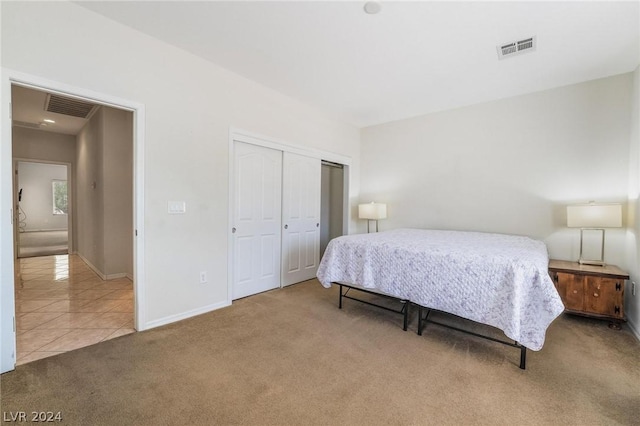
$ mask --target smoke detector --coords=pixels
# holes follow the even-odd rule
[[[500,60],[525,53],[532,52],[536,50],[536,36],[532,36],[521,40],[509,42],[496,46],[498,57]]]
[[[364,6],[364,11],[368,14],[376,14],[380,12],[381,8],[381,6],[380,2],[376,1],[367,1]]]

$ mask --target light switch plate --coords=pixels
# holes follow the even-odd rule
[[[168,204],[168,213],[171,214],[184,214],[186,211],[186,202],[182,201],[169,201]]]

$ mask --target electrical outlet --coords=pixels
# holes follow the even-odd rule
[[[205,271],[201,271],[200,274],[200,284],[208,283],[207,282],[207,272]]]

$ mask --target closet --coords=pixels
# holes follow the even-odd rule
[[[321,159],[311,156],[233,140],[232,211],[231,215],[232,249],[232,300],[314,278],[320,261],[320,248],[322,185]],[[343,209],[341,199],[337,208]],[[324,222],[328,225],[328,220],[323,217]]]

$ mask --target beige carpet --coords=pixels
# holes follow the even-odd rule
[[[337,309],[337,288],[324,289],[314,280],[280,290],[272,291],[234,302],[233,306],[167,326],[118,338],[97,345],[26,364],[0,377],[2,412],[61,411],[64,424],[82,425],[267,424],[441,425],[446,424],[562,425],[640,424],[640,344],[624,325],[622,332],[610,330],[606,322],[564,315],[551,325],[543,351],[528,353],[527,371],[517,368],[520,351],[430,324],[422,337],[415,334],[416,317],[407,332],[401,330],[401,317],[347,300],[343,310]]]

